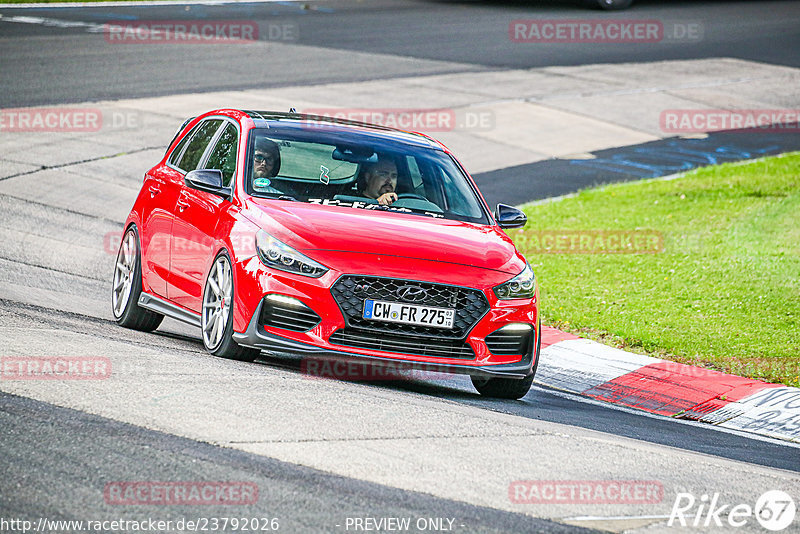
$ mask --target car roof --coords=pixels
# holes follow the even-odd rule
[[[418,147],[446,151],[445,147],[440,143],[424,134],[400,130],[384,126],[324,116],[306,114],[265,111],[240,110],[251,118],[257,128],[267,128],[279,131],[292,132],[301,130],[307,132],[311,129],[309,123],[314,124],[314,128],[319,128],[327,133],[343,135],[354,135],[366,141],[391,141],[401,144]]]

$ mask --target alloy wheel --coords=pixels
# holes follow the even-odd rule
[[[229,260],[224,256],[219,256],[213,265],[208,276],[204,293],[201,325],[204,344],[210,350],[216,349],[222,342],[230,317],[232,293],[232,275]]]
[[[112,306],[115,317],[120,318],[125,310],[131,295],[134,279],[137,257],[138,259],[138,246],[136,236],[133,230],[129,230],[126,234],[122,242],[117,256],[113,280],[112,301]]]

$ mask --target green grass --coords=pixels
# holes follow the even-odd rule
[[[599,341],[666,359],[778,383],[800,387],[800,152],[759,161],[703,168],[676,179],[619,184],[584,191],[568,199],[524,207],[530,221],[525,229],[508,231],[535,269],[540,287],[543,318],[546,323]],[[663,234],[663,252],[652,254],[530,254],[533,232],[544,230],[635,230],[655,230]]]

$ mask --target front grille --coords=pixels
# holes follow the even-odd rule
[[[329,342],[333,344],[365,349],[443,358],[474,359],[475,355],[470,345],[462,341],[458,341],[427,339],[421,340],[399,335],[380,333],[364,333],[345,328],[338,330],[331,335]]]
[[[486,336],[485,341],[488,349],[492,354],[499,355],[523,355],[529,352],[531,344],[532,331],[522,332],[510,332],[500,329]]]
[[[280,328],[297,332],[306,332],[318,325],[321,320],[320,316],[303,304],[297,301],[297,305],[291,305],[280,302],[276,302],[264,297],[259,320],[261,325]]]
[[[408,280],[352,275],[343,275],[331,288],[332,295],[339,306],[349,329],[363,334],[367,332],[402,335],[405,342],[413,342],[414,337],[427,343],[429,339],[450,340],[464,340],[472,328],[489,311],[489,304],[483,292],[476,289]],[[448,329],[365,320],[362,316],[365,299],[370,299],[456,309],[453,329]],[[425,296],[419,300],[403,299],[397,291],[406,286],[410,286],[424,290]]]

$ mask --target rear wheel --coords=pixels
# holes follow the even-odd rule
[[[473,385],[480,394],[487,397],[507,399],[522,399],[529,391],[535,376],[538,367],[541,342],[541,327],[539,323],[537,334],[537,343],[535,355],[535,363],[532,368],[531,373],[522,379],[500,378],[491,378],[476,376],[471,376],[471,380]]]
[[[124,327],[142,331],[151,331],[157,328],[163,320],[163,315],[138,307],[138,301],[142,291],[141,258],[138,233],[135,226],[131,226],[123,236],[116,260],[112,285],[112,309],[116,322]]]
[[[240,346],[232,339],[233,329],[233,305],[234,285],[230,260],[226,253],[222,253],[215,260],[209,272],[204,289],[201,319],[202,337],[205,348],[212,354],[225,358],[243,361],[253,361],[259,356],[260,350]]]

